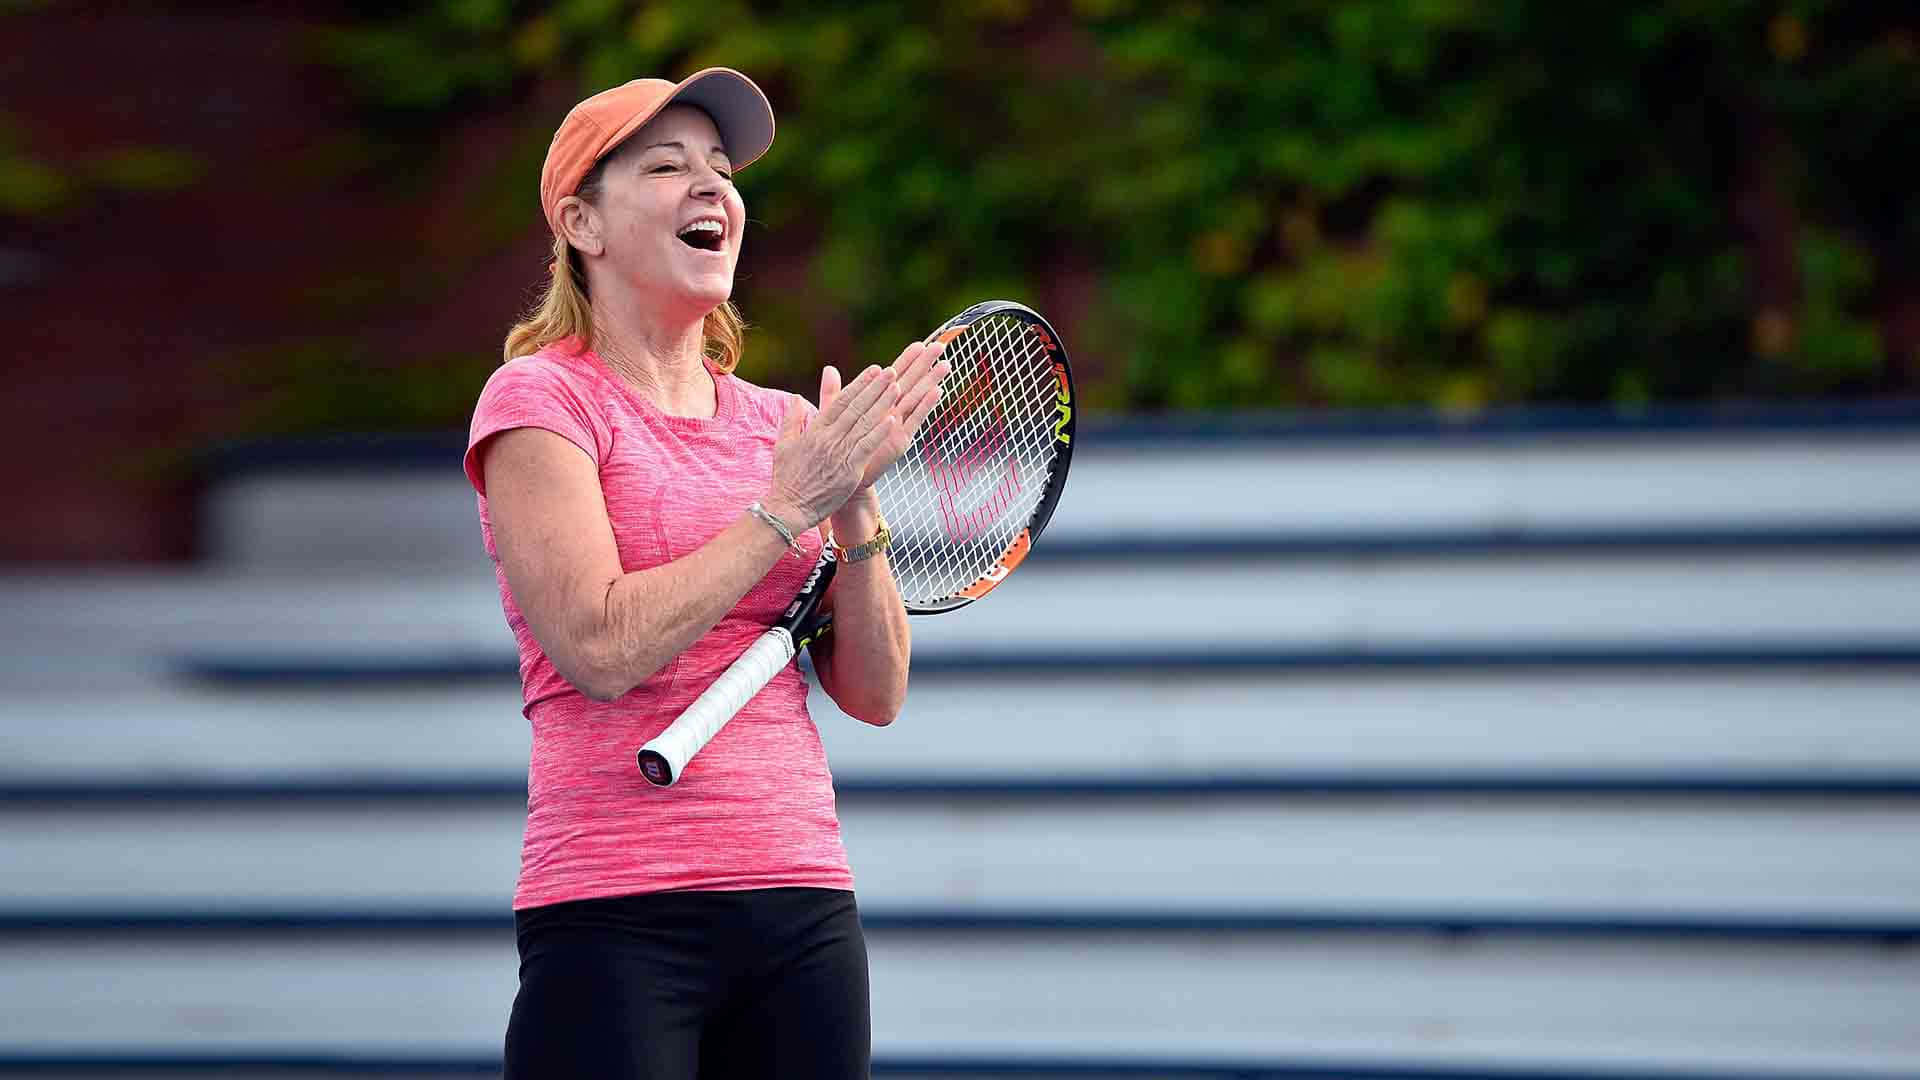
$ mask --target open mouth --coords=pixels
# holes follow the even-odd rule
[[[713,252],[719,251],[723,246],[725,229],[721,222],[710,219],[702,219],[687,226],[677,234],[681,242],[698,249]]]

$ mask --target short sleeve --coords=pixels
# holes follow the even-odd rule
[[[507,362],[495,371],[480,394],[471,423],[464,463],[465,474],[478,494],[485,496],[482,446],[494,435],[513,428],[530,427],[551,431],[572,442],[600,464],[604,459],[603,439],[599,435],[605,424],[557,366],[536,356]]]

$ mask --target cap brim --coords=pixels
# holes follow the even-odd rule
[[[775,123],[772,108],[764,93],[745,75],[731,68],[707,68],[683,80],[663,104],[688,104],[702,109],[713,119],[734,170],[742,169],[766,153],[774,139]]]

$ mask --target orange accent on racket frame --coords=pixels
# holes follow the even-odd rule
[[[977,599],[993,589],[1014,569],[1021,563],[1030,551],[1031,541],[1030,530],[1024,528],[1016,536],[998,564],[991,568],[977,581],[959,591],[958,595],[973,599]]]

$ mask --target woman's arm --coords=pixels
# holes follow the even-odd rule
[[[594,701],[613,701],[662,667],[715,625],[788,550],[781,537],[765,524],[746,513],[697,551],[671,563],[631,573],[622,572],[595,465],[583,451],[557,434],[536,428],[515,428],[495,436],[486,452],[484,467],[496,543],[509,588],[541,648],[566,680]]]
[[[660,566],[633,572],[622,571],[595,464],[588,455],[559,435],[539,429],[514,428],[495,436],[486,447],[483,465],[495,541],[509,588],[536,640],[562,676],[591,699],[611,702],[652,675],[714,626],[789,549],[773,529],[747,512],[693,553]],[[868,459],[884,439],[897,396],[891,373],[875,367],[854,381],[836,403],[802,432],[803,409],[793,401],[775,449],[773,475],[764,505],[798,533],[810,528],[844,504],[863,478],[857,463]]]
[[[871,725],[885,726],[894,720],[905,701],[911,648],[908,618],[884,552],[860,561],[840,565],[828,592],[834,614],[833,630],[812,647],[815,668],[823,687],[844,712]],[[865,488],[832,517],[833,536],[845,547],[865,542],[877,532],[881,515],[872,488]]]
[[[884,551],[864,560],[840,565],[826,597],[834,614],[834,628],[811,649],[822,686],[842,710],[863,721],[880,727],[892,723],[903,705],[907,690],[911,640],[908,618]],[[901,394],[895,413],[900,418],[869,463],[862,487],[830,518],[833,538],[844,547],[854,547],[874,537],[881,521],[878,500],[870,483],[904,452],[922,421],[938,401],[940,382],[949,368],[941,358],[945,345],[910,345],[895,362]],[[823,409],[839,392],[837,375],[830,367],[823,375],[821,398]]]

